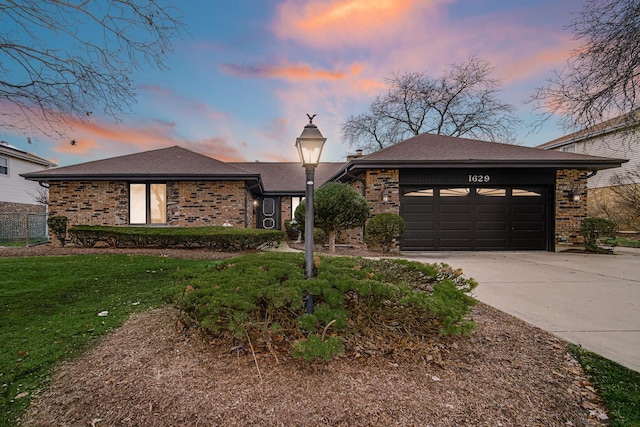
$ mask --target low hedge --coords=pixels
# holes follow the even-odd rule
[[[276,246],[285,239],[285,231],[276,230],[248,229],[216,226],[183,228],[167,227],[128,227],[106,226],[85,226],[81,225],[70,228],[68,232],[73,242],[85,247],[92,247],[99,242],[104,242],[110,246],[119,248],[128,247],[158,247],[205,248],[217,250],[236,251],[244,251]]]

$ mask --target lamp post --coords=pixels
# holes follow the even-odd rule
[[[306,180],[305,197],[305,265],[306,278],[309,279],[313,277],[313,244],[314,214],[313,205],[314,177],[315,169],[319,162],[322,149],[326,140],[312,121],[316,115],[307,115],[309,122],[304,128],[302,134],[296,140],[296,145],[302,165],[305,169]],[[305,303],[307,313],[311,314],[313,305],[313,296],[308,294]]]

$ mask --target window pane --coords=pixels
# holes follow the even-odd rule
[[[506,189],[481,188],[476,189],[478,195],[492,197],[505,197],[506,195]]]
[[[471,189],[467,188],[443,188],[445,189],[440,189],[440,196],[443,197],[460,197],[469,195]]]
[[[166,184],[150,184],[150,199],[151,223],[156,224],[166,224]]]
[[[146,184],[130,184],[130,218],[129,220],[130,224],[146,224]]]
[[[295,211],[298,206],[300,203],[302,198],[300,197],[292,197],[292,204],[291,215],[291,219],[294,219],[295,215]]]
[[[433,189],[423,189],[421,190],[411,191],[404,194],[404,196],[409,197],[432,197],[433,195]]]
[[[8,175],[8,159],[3,157],[0,157],[0,174]]]
[[[541,193],[538,192],[525,189],[512,189],[512,196],[517,196],[515,197],[522,196],[530,196],[528,197],[535,196],[541,196]]]

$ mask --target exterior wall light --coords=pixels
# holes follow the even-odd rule
[[[309,122],[304,128],[302,134],[296,140],[296,145],[302,165],[305,169],[306,175],[305,200],[305,265],[306,279],[311,279],[313,275],[313,244],[314,215],[313,204],[314,180],[315,169],[319,162],[323,146],[326,140],[312,121],[316,115],[307,115]],[[305,302],[305,306],[308,314],[312,314],[313,310],[313,295],[309,293],[306,297]]]
[[[581,195],[579,192],[577,187],[573,187],[572,189],[568,191],[568,197],[570,201],[577,202],[581,200]]]
[[[381,194],[382,199],[383,203],[388,203],[390,199],[390,193],[389,189],[385,186]]]

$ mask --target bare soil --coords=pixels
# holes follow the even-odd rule
[[[550,334],[483,304],[478,304],[471,315],[478,325],[471,337],[447,338],[423,344],[393,356],[374,355],[366,358],[348,354],[328,362],[310,363],[290,358],[288,354],[254,349],[245,342],[244,351],[234,351],[231,342],[211,338],[185,326],[177,310],[169,307],[133,316],[123,327],[113,332],[83,356],[59,365],[49,387],[36,396],[20,424],[24,426],[238,426],[254,425],[287,426],[587,426],[606,425],[606,414],[601,401],[576,360],[566,352],[566,343]],[[0,256],[65,255],[88,252],[124,252],[120,249],[43,248],[0,248]],[[125,250],[128,252],[192,258],[216,258],[235,255],[203,251],[165,250]],[[349,254],[366,255],[362,250],[354,250]]]

